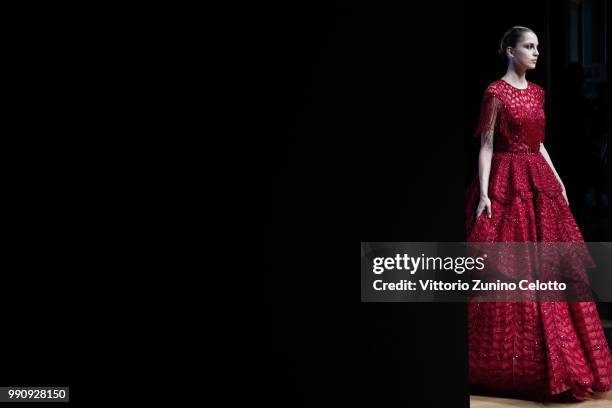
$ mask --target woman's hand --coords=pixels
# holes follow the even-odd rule
[[[558,178],[559,185],[560,185],[562,190],[562,194],[565,200],[569,207],[569,202],[565,187],[565,186],[561,180],[562,179]]]
[[[491,202],[489,198],[487,197],[481,196],[480,199],[476,212],[476,220],[485,209],[488,216],[486,217],[491,218],[492,214],[491,209]]]

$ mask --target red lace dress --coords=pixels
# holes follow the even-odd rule
[[[612,360],[595,304],[591,302],[468,302],[469,378],[471,386],[501,395],[513,395],[531,399],[546,400],[565,392],[575,399],[584,400],[594,391],[602,392],[612,389]],[[530,242],[539,241],[584,242],[581,233],[562,194],[562,189],[551,168],[539,151],[544,138],[545,117],[544,112],[544,89],[529,81],[527,89],[519,89],[502,80],[496,80],[485,90],[476,136],[487,130],[494,130],[494,152],[491,164],[488,194],[492,204],[492,219],[483,214],[475,220],[475,212],[479,199],[479,182],[477,177],[468,190],[466,198],[466,229],[468,242]]]

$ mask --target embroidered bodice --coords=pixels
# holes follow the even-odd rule
[[[533,153],[539,153],[540,143],[544,141],[545,135],[545,117],[544,108],[545,92],[539,85],[529,82],[527,88],[519,89],[500,79],[490,84],[485,91],[482,102],[480,119],[474,136],[481,136],[482,132],[493,131],[494,152]]]

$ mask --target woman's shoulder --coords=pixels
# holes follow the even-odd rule
[[[505,91],[502,80],[495,80],[488,85],[485,89],[483,95],[483,99],[486,100],[496,99],[497,100],[504,101],[506,92]]]
[[[544,88],[536,83],[533,82],[529,82],[529,86],[533,88],[533,90],[537,92],[537,93],[544,94],[545,92]]]
[[[483,93],[482,94],[483,98],[486,99],[490,98],[492,96],[498,96],[499,93],[497,88],[495,85],[496,80],[495,82],[491,83],[485,88]]]
[[[500,79],[499,79],[490,83],[485,90],[485,94],[488,93],[494,93],[492,94],[498,93],[503,89],[504,81]]]

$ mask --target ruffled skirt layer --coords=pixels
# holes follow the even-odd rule
[[[591,302],[474,302],[468,304],[470,385],[503,395],[514,395],[544,401],[567,391],[577,400],[586,399],[594,391],[602,392],[612,389],[612,360],[595,304]],[[480,194],[478,179],[474,180],[466,195],[466,229],[468,242],[583,242],[583,237],[562,194],[562,189],[549,165],[541,154],[495,153],[492,159],[488,194],[492,204],[492,219],[483,214],[476,220],[474,215]]]

